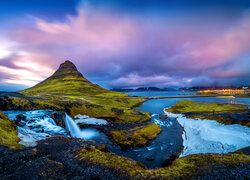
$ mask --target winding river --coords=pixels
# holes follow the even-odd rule
[[[68,130],[72,136],[89,140],[94,140],[100,143],[106,144],[111,152],[142,162],[149,168],[154,168],[161,167],[165,160],[173,154],[179,152],[183,149],[181,156],[185,156],[190,154],[205,153],[224,153],[231,152],[250,145],[250,128],[239,125],[226,125],[220,124],[215,121],[207,120],[199,120],[187,119],[180,114],[178,115],[166,112],[163,111],[163,108],[167,108],[181,100],[192,100],[204,102],[213,102],[238,104],[245,104],[250,106],[250,98],[228,98],[206,97],[188,98],[189,94],[186,94],[187,98],[161,99],[150,100],[144,103],[139,109],[139,110],[151,113],[151,121],[161,126],[162,131],[157,138],[152,141],[145,147],[139,147],[123,150],[118,146],[114,146],[105,134],[93,128],[88,128],[80,129],[77,124],[77,122],[88,124],[94,123],[104,127],[108,124],[103,120],[97,119],[82,115],[77,115],[78,120],[74,121],[71,117],[66,114],[66,129],[59,127],[50,116],[51,110],[21,111],[4,111],[5,114],[9,116],[10,119],[15,120],[17,115],[22,114],[28,118],[20,122],[24,124],[18,128],[19,136],[22,141],[20,143],[26,146],[35,146],[37,141],[57,134],[69,136]],[[162,92],[131,92],[130,96],[144,96],[153,97],[157,96],[162,97],[184,96],[182,92],[173,91],[175,92],[164,91]],[[168,116],[168,118],[160,118],[164,114]]]

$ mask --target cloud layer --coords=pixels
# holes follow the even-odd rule
[[[107,88],[120,87],[157,86],[163,87],[170,86],[181,86],[210,85],[215,83],[219,85],[237,85],[241,83],[249,83],[250,71],[250,14],[248,10],[243,11],[240,16],[224,26],[216,26],[219,22],[213,17],[202,19],[192,14],[188,20],[185,15],[172,18],[167,13],[160,17],[150,13],[145,15],[140,14],[122,13],[108,9],[100,9],[96,12],[94,7],[85,4],[78,7],[78,15],[69,15],[62,21],[55,21],[51,22],[32,16],[25,17],[22,22],[12,26],[5,35],[6,39],[0,38],[0,74],[0,82],[5,83],[22,84],[28,86],[35,84],[51,74],[58,66],[62,62],[67,59],[72,60],[85,77]]]

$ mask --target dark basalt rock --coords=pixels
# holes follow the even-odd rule
[[[53,120],[54,120],[57,125],[63,127],[65,130],[65,120],[66,116],[64,112],[60,111],[55,111],[50,114],[50,115]]]
[[[26,148],[13,151],[0,145],[0,179],[3,180],[12,179],[23,180],[27,179],[31,180],[44,179],[87,179],[85,180],[94,179],[112,180],[115,179],[132,179],[127,174],[119,170],[112,170],[107,166],[91,163],[88,160],[76,158],[76,154],[81,148],[90,149],[94,147],[104,152],[108,151],[107,146],[99,144],[93,141],[87,141],[82,139],[65,137],[63,136],[54,136],[38,142],[38,146],[31,148]],[[204,164],[204,166],[197,167],[198,169],[190,174],[179,177],[179,179],[249,179],[249,168],[247,164],[237,163],[232,164],[230,162],[226,163],[212,163]],[[160,177],[156,176],[152,179],[160,179]],[[150,179],[147,177],[141,177],[141,179]]]
[[[22,180],[27,179],[31,180],[42,179],[111,179],[118,179],[116,174],[108,169],[102,166],[98,165],[94,165],[90,166],[89,164],[84,162],[78,163],[75,158],[74,152],[81,148],[91,146],[99,147],[103,147],[101,145],[93,141],[86,141],[81,139],[75,138],[69,138],[62,136],[56,136],[45,139],[39,142],[37,146],[33,148],[27,148],[15,151],[11,151],[7,148],[0,146],[0,179],[18,179]]]
[[[179,157],[180,153],[174,153],[168,158],[167,158],[163,164],[164,168],[166,166],[172,165],[173,162]]]
[[[14,123],[18,126],[22,127],[26,125],[24,122],[21,122],[17,120],[18,121],[14,121]]]
[[[163,114],[162,114],[158,117],[162,120],[167,119],[169,117],[167,115]]]
[[[21,120],[26,120],[26,116],[22,115],[24,114],[20,114],[16,116],[16,120],[20,121]]]
[[[148,156],[147,155],[146,160],[150,161],[154,161],[156,159],[152,156]]]

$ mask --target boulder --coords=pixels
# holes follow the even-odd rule
[[[26,116],[22,115],[24,114],[20,114],[16,116],[16,120],[18,121],[23,120],[25,121],[26,120]]]
[[[146,160],[150,161],[154,161],[155,159],[155,157],[151,155],[150,155],[146,157]]]
[[[167,115],[163,114],[162,115],[161,114],[159,118],[162,120],[167,119],[169,117]]]
[[[53,120],[54,120],[57,125],[63,127],[65,130],[65,119],[66,117],[65,112],[59,111],[55,111],[50,114],[50,115]]]
[[[24,122],[16,121],[14,121],[17,126],[22,127],[26,125]]]

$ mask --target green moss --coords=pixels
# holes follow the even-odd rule
[[[183,100],[185,101],[180,101],[166,110],[169,112],[177,113],[181,113],[196,112],[209,113],[213,112],[214,109],[216,111],[214,112],[219,112],[238,111],[243,111],[248,110],[247,106],[246,105],[234,104],[228,104],[210,103],[200,103],[193,101],[187,100]]]
[[[172,165],[164,168],[152,169],[148,169],[140,163],[132,160],[128,158],[122,157],[112,153],[101,151],[93,147],[81,149],[77,154],[76,157],[79,161],[89,162],[95,165],[98,164],[107,167],[115,172],[121,176],[128,176],[132,179],[167,179],[180,178],[195,177],[195,175],[207,174],[216,166],[222,165],[224,167],[229,166],[237,166],[241,163],[247,165],[250,161],[250,156],[240,153],[218,154],[198,154],[186,156],[178,159],[174,161]]]
[[[50,102],[39,100],[34,100],[33,103],[37,110],[38,109],[52,109],[63,110],[63,107],[60,106],[55,104],[56,103]]]
[[[151,123],[145,126],[142,126],[127,130],[113,131],[110,132],[110,133],[112,137],[112,141],[117,145],[134,146],[144,146],[151,140],[157,137],[161,130],[160,126],[153,123]]]
[[[82,96],[82,99],[78,99],[78,105],[70,107],[70,113],[72,117],[79,114],[84,114],[88,115],[92,117],[107,118],[111,118],[109,117],[116,119],[116,122],[121,123],[127,123],[144,122],[149,121],[151,117],[150,117],[149,113],[136,111],[136,108],[133,107],[145,101],[145,99],[141,98],[119,97],[112,97],[114,98],[106,97],[86,96]],[[119,113],[116,111],[113,109],[119,109]]]
[[[14,97],[9,97],[9,99],[12,103],[14,105],[19,107],[28,108],[32,107],[32,105],[30,101],[24,98]]]
[[[116,171],[120,171],[122,173],[128,173],[129,176],[131,176],[135,175],[135,171],[138,170],[145,170],[146,168],[143,164],[124,157],[118,156],[116,154],[107,152],[103,152],[97,149],[93,146],[89,148],[85,148],[79,151],[79,152],[76,156],[77,159],[81,161],[81,160],[86,161],[86,160],[92,163],[93,164],[98,164],[109,168]]]
[[[17,136],[17,133],[15,124],[4,114],[0,111],[0,144],[4,146],[6,146],[13,149],[24,147],[20,144],[18,144],[20,140]]]
[[[140,173],[143,174],[143,177],[152,178],[156,177],[157,178],[163,178],[161,179],[170,178],[177,178],[190,176],[191,177],[197,173],[202,174],[206,174],[213,169],[215,165],[220,166],[218,165],[223,164],[224,168],[226,166],[237,165],[240,163],[244,164],[248,164],[250,161],[250,157],[246,155],[242,154],[238,154],[234,153],[235,154],[199,154],[191,155],[181,158],[177,159],[171,166],[165,168],[161,168],[153,170],[139,171],[137,176],[136,177],[140,176]]]

